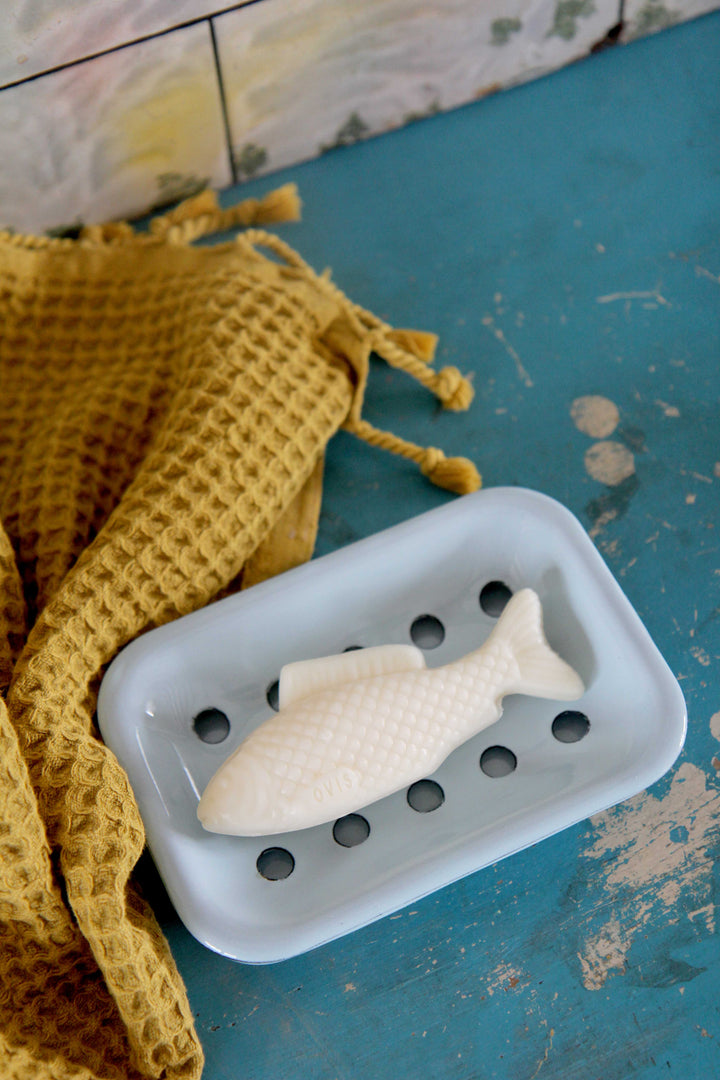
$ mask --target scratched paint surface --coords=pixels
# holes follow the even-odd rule
[[[443,359],[473,373],[477,398],[468,415],[443,416],[416,384],[380,365],[373,370],[366,415],[408,437],[475,458],[488,485],[522,484],[559,498],[579,516],[682,683],[689,709],[689,739],[675,768],[647,792],[340,941],[279,965],[251,969],[215,956],[191,939],[166,904],[149,866],[144,872],[188,987],[208,1059],[206,1080],[345,1080],[427,1076],[459,1080],[604,1080],[712,1077],[720,1072],[719,948],[715,910],[720,838],[720,472],[718,342],[720,338],[720,264],[717,66],[720,14],[609,52],[548,78],[291,171],[305,199],[305,221],[282,231],[318,269],[331,264],[336,279],[354,298],[398,325],[429,327],[441,333]],[[329,448],[319,552],[326,552],[447,500],[405,464],[340,434]]]

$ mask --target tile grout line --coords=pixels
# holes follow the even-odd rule
[[[605,36],[593,45],[590,50],[590,55],[600,52],[608,48],[617,46],[620,43],[625,25],[624,19],[625,13],[626,0],[617,0],[618,4],[616,22],[610,27]]]
[[[207,20],[209,29],[219,93],[230,171],[233,185],[238,184],[238,178],[230,124],[225,87],[213,17]]]
[[[26,77],[14,80],[0,85],[0,93],[5,90],[38,80],[45,77],[96,59],[169,35],[175,32],[199,25],[221,16],[253,6],[267,0],[243,0],[243,2],[227,7],[221,8],[211,13],[173,25],[157,31],[86,55],[42,70]]]

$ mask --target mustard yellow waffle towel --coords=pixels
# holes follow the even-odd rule
[[[0,235],[0,683],[5,696],[0,702],[0,1076],[21,1079],[199,1077],[203,1057],[184,989],[162,933],[130,879],[145,837],[127,777],[97,735],[93,716],[101,672],[121,646],[141,632],[205,604],[243,575],[244,586],[310,556],[316,528],[324,445],[341,425],[414,460],[435,481],[462,492],[480,484],[472,464],[406,443],[366,425],[360,414],[371,349],[418,377],[451,408],[467,408],[471,388],[455,369],[431,370],[433,336],[394,331],[354,305],[275,237],[251,228],[231,243],[193,248],[191,241],[213,230],[297,217],[297,195],[292,187],[221,212],[209,192],[186,202],[139,237],[125,224],[86,229],[76,241]]]

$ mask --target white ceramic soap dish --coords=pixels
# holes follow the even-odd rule
[[[102,735],[128,772],[146,828],[149,847],[180,918],[200,941],[220,953],[245,962],[263,963],[288,958],[357,928],[642,790],[666,772],[682,748],[686,723],[685,704],[677,682],[578,521],[556,501],[524,489],[495,489],[466,497],[306,565],[147,634],[126,648],[111,665],[101,687],[97,713]],[[539,593],[549,643],[583,678],[587,693],[572,705],[520,696],[506,697],[502,719],[455,750],[432,776],[334,823],[273,837],[234,837],[205,832],[197,818],[199,796],[221,763],[276,707],[277,677],[283,665],[369,645],[414,643],[424,650],[428,667],[445,664],[474,650],[488,637],[508,596],[526,586]]]

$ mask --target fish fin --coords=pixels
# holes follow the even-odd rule
[[[328,657],[291,663],[282,667],[279,683],[279,705],[281,709],[320,691],[373,676],[423,669],[426,665],[422,652],[415,646],[390,644],[354,650]]]
[[[543,698],[571,701],[581,697],[585,689],[582,679],[572,667],[558,656],[547,642],[544,632],[541,602],[534,590],[527,588],[516,593],[507,604],[493,633],[493,637],[508,644],[518,665],[519,673],[505,693],[517,692]]]

